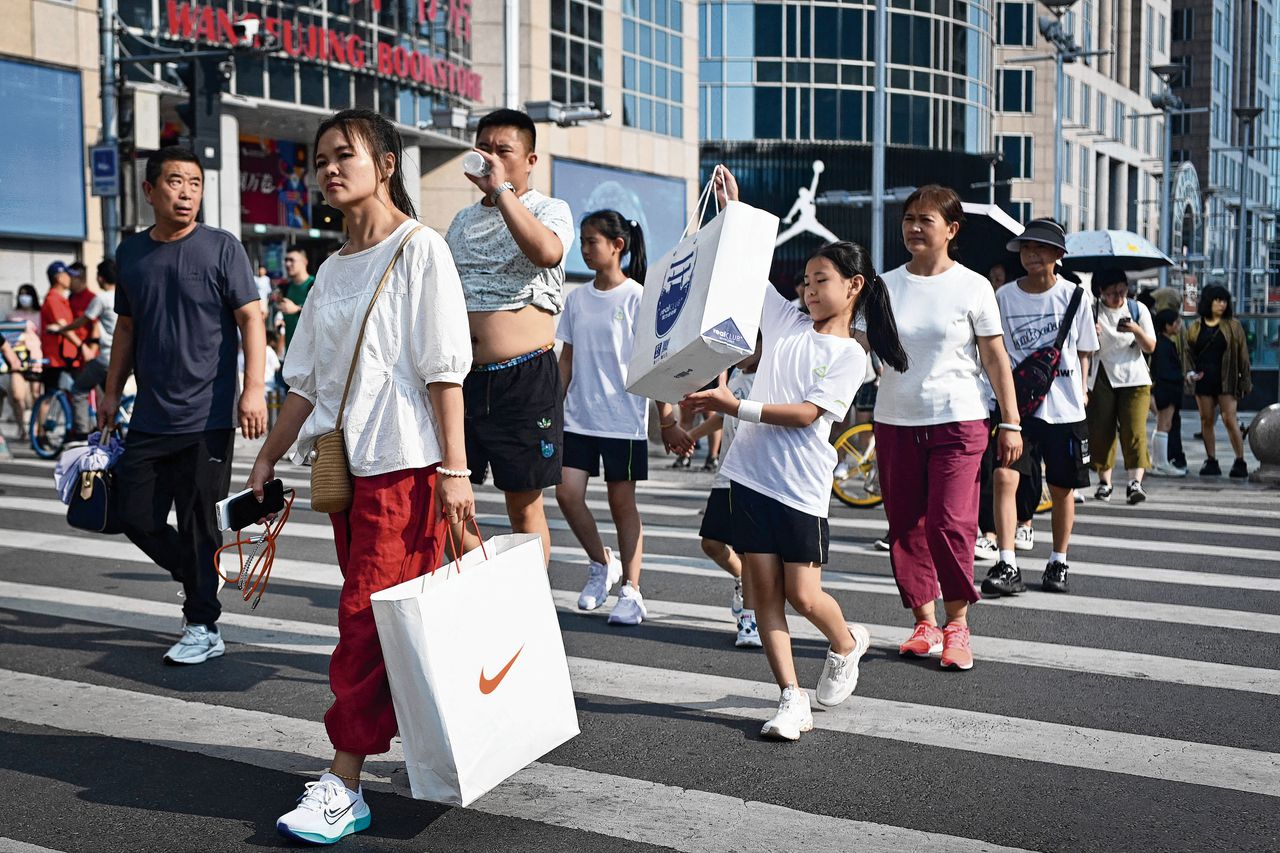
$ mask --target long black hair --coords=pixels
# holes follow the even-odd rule
[[[1212,319],[1212,302],[1220,298],[1228,303],[1221,319],[1230,319],[1233,315],[1233,306],[1230,292],[1222,285],[1210,284],[1203,288],[1197,306],[1197,314],[1203,319]]]
[[[644,235],[641,227],[636,220],[628,220],[615,210],[606,209],[589,213],[581,222],[580,227],[591,226],[608,240],[622,239],[624,241],[622,254],[629,256],[625,275],[643,285],[647,269],[647,258]]]
[[[909,360],[900,340],[885,283],[875,271],[868,251],[861,245],[846,241],[840,241],[825,245],[812,254],[810,258],[823,257],[832,263],[844,278],[862,277],[865,283],[854,304],[853,319],[861,315],[865,320],[867,335],[872,350],[883,362],[903,374],[909,367]]]
[[[403,166],[403,141],[399,133],[388,119],[376,112],[368,109],[359,108],[341,111],[320,123],[315,135],[313,145],[313,157],[323,135],[331,129],[339,129],[353,144],[357,138],[361,140],[373,158],[381,176],[388,179],[388,187],[391,200],[396,208],[411,218],[417,218],[416,210],[404,185]],[[390,175],[381,175],[381,160],[387,153],[394,154],[394,166]]]

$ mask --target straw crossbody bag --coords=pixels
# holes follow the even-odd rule
[[[345,406],[356,369],[366,327],[377,299],[385,286],[408,241],[425,226],[419,225],[403,239],[373,294],[361,324],[333,430],[315,439],[311,475],[311,506],[316,512],[331,513],[344,512],[351,506],[353,487],[343,429]]]

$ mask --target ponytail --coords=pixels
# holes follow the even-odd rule
[[[623,239],[622,254],[629,257],[625,275],[643,285],[647,269],[647,255],[643,231],[637,220],[628,220],[615,210],[606,209],[593,212],[582,219],[580,227],[589,225],[609,240]]]
[[[845,241],[826,244],[810,257],[823,257],[830,261],[844,278],[863,277],[864,285],[854,303],[853,316],[854,321],[860,315],[864,318],[871,350],[885,363],[901,374],[909,368],[909,359],[900,341],[886,285],[873,268],[868,251],[859,244]]]
[[[316,150],[322,136],[331,129],[337,128],[353,143],[357,138],[363,142],[381,174],[381,160],[387,154],[394,154],[394,164],[389,175],[379,175],[387,180],[390,199],[396,208],[409,217],[416,219],[417,214],[404,183],[403,162],[403,141],[399,133],[387,118],[372,110],[360,108],[341,111],[322,122],[316,131],[312,151]]]

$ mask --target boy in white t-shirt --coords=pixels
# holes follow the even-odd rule
[[[1097,334],[1087,302],[1081,294],[1070,320],[1067,314],[1078,286],[1057,276],[1056,265],[1066,253],[1065,232],[1052,218],[1029,222],[1022,234],[1008,244],[1009,251],[1018,251],[1026,276],[996,292],[1007,347],[1017,375],[1017,365],[1038,349],[1052,345],[1064,321],[1072,326],[1063,343],[1055,377],[1040,407],[1021,423],[1025,447],[1038,446],[1052,498],[1052,551],[1041,580],[1043,590],[1057,592],[1068,592],[1066,553],[1075,515],[1074,489],[1089,486],[1090,448],[1085,406],[1090,357],[1098,348]],[[1028,475],[1033,454],[1026,452],[1015,465],[994,470],[997,537],[1000,558],[981,585],[984,594],[1011,595],[1025,591],[1015,554],[1015,497],[1020,477]]]
[[[560,383],[565,390],[562,481],[556,488],[557,503],[590,561],[588,579],[577,602],[580,609],[588,612],[603,606],[614,583],[624,580],[608,623],[637,626],[648,615],[640,589],[643,531],[636,503],[636,482],[648,478],[648,400],[626,391],[626,367],[632,353],[646,265],[644,238],[640,225],[609,209],[586,215],[581,226],[582,255],[587,266],[597,273],[593,283],[575,289],[567,298],[556,335],[564,343],[559,361]],[[602,459],[611,515],[617,531],[621,561],[605,546],[585,498],[588,478],[599,475]],[[684,448],[691,443],[675,420],[671,404],[658,403],[665,445]],[[621,268],[622,257],[630,257],[626,274]]]
[[[761,644],[751,596],[746,587],[741,558],[732,548],[732,527],[729,479],[717,468],[699,532],[703,552],[736,580],[731,601],[731,613],[737,624],[736,646],[742,648],[760,648]],[[728,391],[739,401],[750,398],[761,353],[761,342],[758,336],[755,352],[739,363],[727,383]],[[736,433],[737,419],[724,413],[709,417],[688,433],[695,440],[722,428],[721,452],[727,455]]]

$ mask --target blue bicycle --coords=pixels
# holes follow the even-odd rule
[[[73,406],[70,392],[62,388],[53,388],[45,391],[35,402],[32,409],[29,427],[29,436],[32,449],[40,458],[49,459],[56,458],[68,442],[68,437],[74,433],[74,421]],[[133,395],[123,397],[115,417],[115,432],[123,438],[127,432],[135,399]],[[89,391],[89,422],[96,425],[97,389]],[[27,370],[23,374],[30,382],[42,382],[44,377],[40,371]]]

